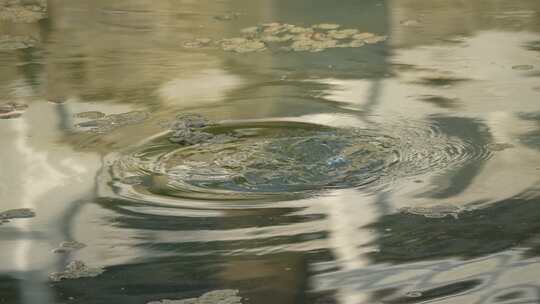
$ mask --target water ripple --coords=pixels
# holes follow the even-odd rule
[[[246,201],[269,202],[304,198],[321,194],[333,189],[379,189],[393,181],[458,166],[472,160],[488,158],[491,153],[484,147],[444,134],[435,126],[417,122],[388,126],[375,126],[369,129],[339,128],[301,122],[265,121],[239,121],[208,125],[202,130],[216,139],[194,144],[178,144],[168,141],[168,133],[159,134],[141,144],[122,153],[109,156],[108,179],[118,195],[125,197],[155,203],[169,203],[176,198],[210,201]]]

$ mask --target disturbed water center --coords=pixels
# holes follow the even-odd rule
[[[397,178],[406,178],[425,173],[430,170],[441,170],[450,165],[458,165],[477,157],[487,157],[485,147],[478,147],[444,135],[429,127],[419,125],[397,131],[392,128],[380,126],[376,129],[341,128],[303,122],[263,121],[211,122],[197,114],[182,115],[169,124],[170,130],[152,137],[143,143],[120,154],[112,154],[110,169],[105,171],[111,175],[113,185],[132,187],[131,191],[167,196],[196,199],[229,200],[294,199],[322,193],[333,189],[381,187]]]

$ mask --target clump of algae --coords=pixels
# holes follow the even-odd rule
[[[299,52],[319,52],[327,49],[336,48],[356,48],[361,47],[367,44],[375,44],[385,41],[387,37],[368,32],[362,32],[358,29],[344,28],[337,24],[323,23],[305,27],[284,23],[273,22],[245,28],[240,31],[242,37],[236,37],[217,40],[213,40],[209,38],[199,38],[185,42],[184,47],[189,48],[219,48],[225,51],[240,53],[260,52],[268,50]]]
[[[181,299],[177,300],[165,299],[158,301],[153,301],[146,304],[241,304],[242,297],[238,296],[239,290],[224,289],[226,290],[216,290],[208,292],[197,298]]]

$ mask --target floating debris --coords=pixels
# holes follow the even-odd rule
[[[179,114],[176,118],[169,126],[172,133],[169,137],[169,142],[176,143],[186,145],[191,145],[203,142],[213,137],[213,135],[199,130],[197,130],[205,127],[211,123],[204,117],[200,115],[194,114]]]
[[[512,148],[514,148],[514,145],[507,143],[491,143],[487,145],[487,149],[491,151],[497,152]]]
[[[76,127],[90,132],[101,133],[106,133],[123,126],[136,124],[140,123],[144,121],[149,117],[149,113],[142,111],[134,111],[125,113],[117,114],[113,114],[107,115],[99,119],[95,119],[88,121],[76,124]]]
[[[386,36],[372,36],[374,37],[367,38],[363,40],[365,43],[370,44],[374,44],[382,42],[386,40],[387,39]]]
[[[65,241],[67,242],[62,242],[59,247],[53,250],[53,253],[64,253],[73,251],[81,249],[86,247],[86,244],[81,243],[76,241]]]
[[[7,21],[17,23],[32,23],[40,20],[46,17],[47,9],[45,0],[37,4],[26,4],[21,1],[14,0],[16,1],[0,1],[0,21]]]
[[[333,24],[321,23],[323,24],[318,24],[313,26],[314,28],[318,28],[324,30],[331,30],[336,29],[340,27],[341,26],[337,24]]]
[[[213,137],[213,135],[209,133],[194,130],[190,129],[182,129],[178,130],[174,130],[172,135],[168,138],[170,142],[184,145],[192,145],[202,143],[207,141]]]
[[[359,31],[355,29],[345,29],[341,30],[331,30],[328,32],[328,36],[334,39],[347,39],[353,37],[354,37],[354,35],[358,34]]]
[[[226,134],[215,135],[201,130],[206,127],[214,124],[199,114],[182,114],[177,116],[176,120],[169,124],[171,134],[168,138],[170,142],[183,145],[193,145],[203,143],[224,143],[233,139],[233,136]]]
[[[534,69],[534,66],[532,65],[516,65],[512,66],[513,71],[514,70],[518,70],[525,71]]]
[[[197,298],[193,298],[176,300],[164,299],[164,300],[148,302],[147,304],[242,304],[242,297],[238,296],[239,291],[226,289],[227,290],[217,290],[208,292]]]
[[[290,24],[273,22],[251,27],[245,28],[240,31],[242,37],[237,37],[224,39],[213,41],[207,38],[199,38],[185,43],[183,47],[190,48],[217,47],[225,51],[240,53],[260,52],[265,50],[290,51],[301,52],[305,51],[310,52],[318,52],[332,48],[355,48],[363,46],[366,44],[373,44],[385,41],[388,37],[365,32],[361,32],[357,29],[340,29],[340,25],[336,24],[319,24],[308,27],[303,27]]]
[[[232,38],[230,39],[225,39],[221,40],[220,45],[221,43],[221,48],[225,51],[231,51],[239,53],[243,53],[261,51],[263,51],[267,48],[264,42],[256,40],[251,40],[244,38]]]
[[[422,95],[419,100],[430,103],[442,108],[448,109],[452,109],[457,107],[457,103],[459,102],[459,99],[455,98],[450,98],[442,96],[432,95]]]
[[[442,87],[446,88],[468,81],[472,80],[468,78],[465,78],[457,77],[442,75],[437,75],[435,76],[431,76],[423,77],[418,81],[414,82],[416,83],[427,86],[436,87]]]
[[[192,41],[188,41],[184,43],[184,47],[187,48],[200,48],[208,46],[211,44],[212,40],[208,38],[198,38]]]
[[[194,129],[203,128],[212,124],[214,124],[209,120],[201,115],[189,113],[187,114],[181,114],[177,115],[175,120],[171,122],[168,126],[169,129],[174,130],[186,129],[186,128],[190,129]]]
[[[0,213],[0,224],[9,222],[12,219],[18,219],[31,218],[35,217],[35,212],[31,209],[26,208],[22,208],[20,209],[13,209],[1,212]]]
[[[4,104],[0,104],[0,119],[8,119],[20,117],[28,107],[29,106],[25,104],[11,103],[6,103]]]
[[[419,215],[428,218],[444,218],[448,216],[452,216],[456,219],[458,218],[458,214],[463,210],[457,206],[449,205],[435,205],[437,206],[423,207],[405,207],[398,210],[402,213],[407,214]]]
[[[351,37],[355,40],[364,40],[370,38],[376,37],[376,35],[372,33],[367,32],[363,32],[361,33],[355,34]]]
[[[414,19],[406,19],[401,21],[400,20],[400,25],[405,26],[420,26],[421,24],[422,23],[418,20]]]
[[[76,260],[77,261],[73,261],[67,265],[65,270],[61,272],[56,272],[49,274],[50,280],[56,282],[60,281],[64,279],[75,279],[89,277],[95,277],[103,273],[105,269],[99,268],[91,268],[87,266],[84,262]]]
[[[214,16],[214,19],[220,21],[230,21],[238,19],[241,15],[240,13],[236,12],[228,12],[228,13],[221,15]]]
[[[24,49],[36,46],[38,44],[39,40],[34,37],[30,36],[16,36],[4,35],[0,35],[0,50],[11,50]]]
[[[48,100],[48,102],[54,105],[59,105],[63,104],[67,102],[67,100],[62,98],[56,98],[58,99],[54,99]]]
[[[79,118],[92,119],[99,119],[105,117],[106,115],[105,113],[97,111],[85,111],[87,112],[82,112],[75,114],[75,117]]]

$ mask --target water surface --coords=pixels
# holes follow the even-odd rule
[[[0,19],[0,192],[0,212],[29,207],[36,213],[9,213],[9,221],[0,225],[0,303],[146,303],[168,299],[220,299],[214,292],[242,297],[242,303],[538,303],[540,299],[540,149],[540,4],[537,0],[452,2],[440,0],[293,1],[275,0],[253,1],[48,1],[45,19],[34,10],[23,20]],[[203,37],[214,40],[238,37],[242,29],[274,21],[304,27],[323,23],[388,37],[385,41],[359,47],[329,48],[315,52],[272,49],[239,54],[216,47],[190,48],[185,43]],[[201,130],[218,139],[187,145],[171,142],[169,128],[179,114],[201,114],[213,123]],[[70,262],[79,260],[104,272],[99,275],[51,282],[49,273],[63,271]],[[7,11],[5,2],[0,1],[0,10]]]

